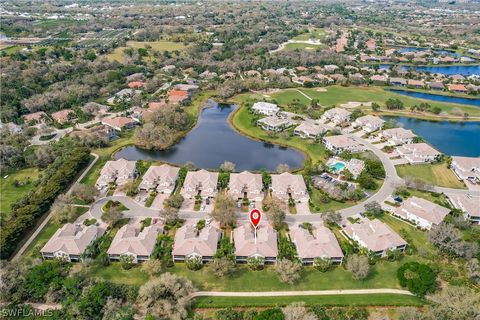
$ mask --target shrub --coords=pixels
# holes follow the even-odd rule
[[[130,255],[123,255],[119,257],[121,258],[120,259],[121,265],[124,270],[128,270],[132,268],[133,267],[134,257]]]
[[[323,258],[317,257],[316,259],[315,257],[313,264],[316,269],[322,272],[325,272],[329,270],[332,264],[331,260],[327,258]]]
[[[258,271],[263,269],[265,260],[263,257],[250,257],[247,259],[247,263],[250,268],[255,271]]]
[[[186,258],[185,261],[187,268],[194,271],[199,270],[202,266],[202,258],[199,256],[194,256],[192,257]]]
[[[401,266],[397,271],[397,278],[399,279],[399,283],[404,287],[407,287],[409,291],[419,296],[423,296],[427,293],[430,293],[435,291],[437,287],[436,276],[435,272],[427,265],[416,262],[409,262]]]

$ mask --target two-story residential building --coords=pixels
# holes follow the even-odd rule
[[[191,171],[187,173],[181,192],[184,197],[192,199],[199,195],[203,198],[211,198],[216,196],[217,192],[218,172],[210,172],[203,169],[197,171]]]
[[[109,184],[114,183],[118,186],[120,186],[124,184],[130,180],[136,178],[136,161],[131,161],[120,158],[122,159],[111,161],[107,161],[101,171],[98,180],[97,178],[96,186],[99,190],[109,186]]]
[[[379,256],[386,256],[389,250],[397,250],[404,251],[408,242],[404,240],[387,225],[376,218],[372,220],[364,219],[356,223],[347,225],[343,230],[348,237],[363,247]]]
[[[158,234],[163,232],[163,228],[158,224],[153,224],[141,230],[140,226],[131,224],[127,224],[120,228],[116,234],[107,252],[110,260],[120,260],[124,256],[128,256],[132,257],[134,263],[144,262],[150,259],[157,242]]]
[[[403,201],[404,202],[391,213],[402,218],[410,221],[414,223],[419,227],[425,229],[430,230],[432,226],[440,224],[444,219],[450,212],[450,209],[446,208],[434,203],[424,199],[413,196]]]
[[[244,263],[248,262],[248,258],[254,257],[255,258],[263,258],[266,265],[267,264],[272,264],[276,263],[278,254],[277,233],[268,222],[263,221],[257,226],[255,238],[255,230],[249,222],[245,222],[233,230],[233,235],[236,259],[237,263]]]
[[[131,129],[140,123],[136,120],[132,118],[119,116],[119,117],[110,118],[106,118],[102,119],[102,124],[110,127],[118,131],[126,130]]]
[[[327,121],[331,121],[333,124],[338,125],[344,123],[346,123],[350,120],[351,112],[348,111],[342,108],[336,108],[338,107],[327,110],[324,113],[321,117],[322,120]]]
[[[197,221],[189,221],[176,231],[172,253],[173,258],[175,262],[183,262],[189,259],[200,257],[203,263],[212,261],[217,249],[217,244],[221,237],[221,232],[217,223],[213,222],[207,224],[199,231],[197,227]]]
[[[256,113],[261,114],[268,116],[272,116],[276,114],[280,111],[280,109],[276,104],[264,102],[258,102],[254,103],[251,109]]]
[[[272,191],[272,195],[279,198],[283,200],[287,200],[291,198],[296,201],[303,202],[308,202],[309,198],[309,195],[302,175],[292,174],[288,172],[285,172],[281,174],[275,174],[271,175],[272,183],[271,187]]]
[[[370,133],[381,129],[384,125],[385,121],[379,117],[370,115],[366,115],[358,118],[351,124],[355,128],[360,128],[364,131],[368,133]]]
[[[246,198],[252,201],[261,201],[264,197],[262,178],[262,174],[257,174],[251,173],[247,171],[244,171],[240,173],[231,173],[228,188],[228,194],[237,199],[242,199]]]
[[[288,118],[280,117],[274,115],[264,118],[260,119],[257,121],[257,125],[263,129],[269,131],[277,132],[282,131],[293,125],[292,120],[291,122]]]
[[[387,140],[390,145],[396,145],[409,144],[413,142],[413,139],[417,136],[410,130],[409,130],[402,128],[393,128],[391,129],[387,129],[382,131],[381,136],[386,140]]]
[[[175,188],[175,185],[178,175],[180,168],[165,164],[158,166],[150,166],[144,175],[139,187],[142,190],[151,190],[156,189],[159,193],[169,194],[173,192]]]
[[[406,144],[401,146],[396,149],[398,153],[401,157],[405,159],[411,164],[425,163],[432,162],[438,159],[441,153],[429,145],[425,143],[414,143],[410,144]]]
[[[468,181],[475,184],[480,184],[480,157],[472,157],[452,156],[452,161],[450,167],[460,180]]]
[[[42,255],[43,259],[59,259],[71,262],[77,262],[81,260],[81,257],[85,250],[92,242],[103,234],[105,230],[95,225],[86,226],[78,224],[67,223],[55,232],[54,234],[40,251]]]
[[[365,147],[351,136],[347,135],[337,135],[335,136],[327,136],[323,138],[323,142],[326,148],[336,154],[338,154],[344,151],[352,152],[353,153],[365,151]]]
[[[308,265],[314,265],[315,259],[317,258],[330,260],[332,264],[341,264],[343,260],[344,255],[333,232],[321,224],[318,223],[312,224],[312,228],[311,232],[299,225],[296,225],[290,228],[289,234],[292,241],[295,245],[297,250],[298,256],[302,261],[303,264]]]

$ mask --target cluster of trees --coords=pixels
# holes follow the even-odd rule
[[[49,165],[45,171],[44,177],[36,187],[28,194],[17,202],[12,207],[12,218],[7,221],[2,220],[1,226],[2,230],[0,238],[0,249],[2,258],[8,258],[14,251],[18,243],[39,218],[48,211],[50,207],[60,193],[67,189],[81,170],[88,164],[90,158],[89,149],[81,147],[76,147],[69,150],[64,150],[64,153],[56,158],[54,162]]]
[[[429,235],[429,240],[437,247],[442,251],[450,255],[460,257],[467,259],[471,259],[477,256],[479,252],[479,247],[477,243],[463,240],[453,225],[449,223],[442,223],[435,226],[430,230]]]

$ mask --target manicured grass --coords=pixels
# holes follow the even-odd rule
[[[124,270],[119,262],[112,262],[109,266],[105,267],[101,265],[93,265],[90,271],[92,275],[101,279],[114,282],[119,283],[130,285],[141,285],[147,282],[149,278],[149,275],[141,269],[141,265],[135,266],[129,270]]]
[[[310,39],[321,39],[325,37],[325,32],[323,29],[315,28],[306,33],[301,34],[291,39],[293,40],[306,41]]]
[[[322,47],[322,45],[313,44],[307,43],[289,43],[285,45],[285,50],[289,50],[290,51],[298,49],[299,50],[305,50],[312,51]]]
[[[404,165],[396,166],[396,169],[399,176],[403,178],[408,177],[417,178],[422,180],[426,183],[430,185],[434,185],[444,187],[466,189],[465,185],[460,181],[458,179],[452,171],[448,168],[446,163],[441,163],[437,164],[428,164],[408,165]]]
[[[0,177],[0,189],[1,193],[0,198],[0,210],[2,218],[8,218],[11,213],[11,205],[28,193],[34,186],[34,181],[37,180],[40,172],[37,168],[27,168],[9,174],[7,178]],[[20,183],[25,185],[19,186],[15,186],[15,181],[19,181]]]
[[[128,41],[126,47],[121,47],[115,48],[113,52],[107,55],[107,59],[110,61],[117,61],[122,62],[126,61],[127,55],[123,52],[127,47],[137,49],[140,48],[145,48],[149,46],[154,50],[159,51],[176,51],[174,50],[183,51],[186,47],[182,42],[162,41],[145,42],[137,41]]]
[[[323,145],[319,143],[313,143],[301,138],[294,136],[287,140],[279,135],[276,137],[269,137],[265,131],[256,126],[252,125],[252,120],[255,116],[248,112],[247,108],[241,107],[235,113],[231,119],[231,122],[235,128],[243,134],[259,140],[266,141],[286,146],[294,147],[308,155],[312,160],[314,162],[320,161],[325,162],[326,158],[326,151]]]
[[[328,203],[324,203],[320,201],[320,198],[321,194],[319,190],[315,188],[312,188],[310,194],[310,199],[312,204],[310,207],[312,212],[322,212],[331,211],[329,210],[335,211],[348,207],[352,206],[356,203],[352,201],[348,201],[342,202],[331,199]]]
[[[343,306],[420,306],[424,304],[420,298],[413,296],[390,294],[371,294],[367,295],[336,295],[314,296],[299,296],[265,297],[199,297],[194,299],[194,308],[217,308],[240,307],[267,307],[284,306],[296,302],[303,302],[308,305]]]

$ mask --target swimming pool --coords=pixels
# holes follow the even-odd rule
[[[345,164],[341,162],[336,162],[336,163],[329,166],[331,170],[332,170],[336,173],[337,173],[341,171],[345,168]]]

